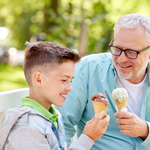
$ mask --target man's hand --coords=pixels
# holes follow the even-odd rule
[[[114,114],[116,117],[120,117],[116,119],[116,123],[117,122],[120,129],[120,132],[123,134],[128,135],[132,137],[140,137],[144,139],[146,139],[148,135],[149,131],[149,129],[147,123],[136,115],[127,111],[123,112],[118,112]]]
[[[88,136],[94,141],[95,141],[103,135],[107,128],[109,124],[109,122],[110,116],[108,115],[107,114],[105,118],[101,120],[102,116],[104,112],[105,111],[101,111],[97,117],[95,114],[94,118],[93,118],[89,121],[87,122],[85,127],[83,131],[83,135],[84,134]]]

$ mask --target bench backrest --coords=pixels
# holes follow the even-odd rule
[[[9,108],[11,108],[21,105],[22,101],[21,98],[24,96],[28,96],[29,94],[29,89],[27,88],[24,88],[20,89],[12,90],[8,91],[0,92],[0,113],[5,111]]]
[[[24,88],[20,89],[12,90],[8,91],[0,92],[0,128],[1,126],[4,115],[4,113],[7,109],[15,107],[21,105],[22,101],[21,98],[24,96],[28,96],[29,94],[29,88]]]

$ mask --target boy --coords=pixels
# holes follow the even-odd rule
[[[63,106],[66,99],[68,92],[72,90],[70,82],[73,78],[74,71],[75,67],[75,63],[79,61],[80,57],[76,53],[65,47],[49,42],[39,42],[35,43],[27,43],[27,44],[23,66],[24,73],[29,87],[29,97],[22,98],[22,104],[21,108],[17,108],[9,109],[5,114],[5,119],[4,117],[2,128],[0,132],[0,149],[15,150],[61,150],[67,150],[66,145],[65,134],[61,116],[58,111],[53,108],[52,104],[59,107]],[[109,116],[106,115],[106,119],[100,121],[103,112],[100,112],[99,117],[95,117],[87,123],[83,132],[83,133],[76,142],[71,145],[69,149],[73,149],[80,150],[90,149],[94,142],[93,141],[97,140],[104,133],[107,128],[109,120]]]

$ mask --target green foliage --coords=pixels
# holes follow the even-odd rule
[[[133,13],[150,14],[148,5],[145,2],[150,3],[148,0],[143,1],[141,0],[137,1],[137,0],[130,1],[132,0],[87,0],[89,1],[82,0],[62,0],[64,1],[59,1],[61,2],[58,7],[58,14],[56,15],[52,9],[51,12],[49,19],[54,21],[56,25],[52,26],[49,26],[49,29],[47,33],[48,37],[47,38],[48,41],[52,41],[66,46],[74,49],[78,49],[79,41],[79,33],[81,29],[82,18],[84,17],[87,24],[88,25],[87,50],[86,54],[104,52],[108,51],[108,44],[111,40],[113,37],[113,27],[115,23],[119,18],[122,15],[129,13]],[[81,8],[81,3],[83,3],[83,5]],[[84,14],[84,16],[82,16],[82,11]],[[142,6],[141,8],[141,4],[142,2]]]
[[[78,49],[79,45],[79,35],[81,28],[82,19],[84,18],[88,26],[87,49],[87,54],[94,53],[104,52],[108,50],[108,45],[109,41],[113,38],[113,26],[120,16],[129,13],[137,13],[146,14],[150,15],[149,7],[150,1],[148,0],[118,0],[87,0],[89,1],[81,0],[21,0],[23,1],[17,0],[13,1],[5,0],[0,2],[0,26],[6,26],[9,30],[9,34],[7,38],[4,42],[8,47],[15,47],[18,49],[24,49],[24,45],[25,41],[29,41],[31,37],[36,36],[44,32],[47,34],[47,41],[55,42],[66,46],[73,49]]]
[[[9,28],[9,32],[8,36],[5,41],[0,41],[0,44],[4,44],[8,47],[15,47],[18,49],[24,49],[24,45],[25,41],[30,41],[31,37],[37,36],[41,33],[45,32],[47,36],[46,40],[49,41],[64,45],[72,49],[78,50],[79,44],[79,36],[81,28],[81,24],[83,20],[88,24],[87,49],[86,54],[97,53],[108,51],[108,44],[113,37],[113,27],[115,23],[119,18],[121,16],[128,13],[137,13],[146,14],[150,15],[149,7],[150,5],[150,0],[86,0],[17,0],[13,1],[7,0],[0,0],[0,26]],[[15,67],[7,65],[0,65],[0,91],[19,88],[27,87],[27,84],[24,78],[23,72],[21,67]]]
[[[31,37],[32,36],[42,31],[43,19],[43,12],[41,11],[44,5],[43,0],[21,0],[23,1],[17,0],[13,1],[7,0],[3,1],[0,1],[0,26],[4,26],[8,28],[9,29],[9,33],[8,37],[5,42],[5,44],[9,47],[15,47],[18,49],[24,49],[25,46],[24,45],[25,41],[29,41]]]
[[[28,87],[28,86],[25,79],[22,67],[20,66],[11,66],[7,64],[0,64],[0,91],[4,91],[9,90],[21,88]]]

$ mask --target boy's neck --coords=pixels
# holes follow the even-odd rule
[[[43,98],[40,93],[40,91],[36,91],[36,93],[34,90],[30,89],[29,92],[29,98],[36,101],[37,102],[44,107],[49,111],[49,110],[51,106],[51,104],[47,103],[46,104],[44,99],[43,101]]]

